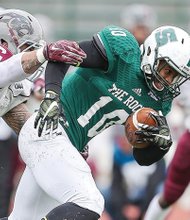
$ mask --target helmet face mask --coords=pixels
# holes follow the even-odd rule
[[[146,81],[150,89],[158,96],[158,92],[162,92],[164,100],[171,99],[175,97],[180,94],[180,87],[184,82],[190,78],[190,40],[189,36],[186,32],[179,28],[171,26],[165,26],[158,28],[152,32],[150,36],[146,39],[143,45],[141,45],[141,56],[142,54],[141,68],[144,73]],[[165,61],[165,65],[169,66],[177,73],[173,81],[169,83],[160,73],[161,69],[159,65],[161,61]],[[155,81],[159,82],[163,86],[160,89],[155,86]]]
[[[43,38],[43,31],[41,26],[35,17],[28,13],[24,11],[16,9],[10,9],[0,12],[0,27],[1,31],[0,36],[1,44],[3,40],[5,42],[8,44],[8,49],[14,54],[16,54],[22,51],[23,46],[24,44],[24,51],[30,50],[41,47],[41,42]]]

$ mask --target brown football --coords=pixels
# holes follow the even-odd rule
[[[151,108],[145,107],[144,107],[129,115],[125,123],[125,133],[127,138],[129,142],[133,147],[140,148],[144,148],[148,146],[149,144],[148,142],[138,143],[136,142],[138,137],[139,136],[135,134],[135,130],[136,131],[140,129],[138,125],[138,123],[146,124],[152,126],[157,126],[157,122],[151,117],[151,113],[158,115],[158,112]]]

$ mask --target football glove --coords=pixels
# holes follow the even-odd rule
[[[63,40],[61,40],[56,42],[47,44],[43,47],[43,55],[46,60],[50,61],[63,62],[71,65],[78,66],[80,65],[86,57],[86,53],[80,48],[77,42],[73,41]],[[43,63],[43,57],[41,60],[41,54],[40,56],[38,52],[37,56],[39,61],[42,60]]]
[[[157,126],[151,126],[144,124],[139,123],[138,125],[142,129],[135,132],[138,136],[138,140],[136,140],[140,143],[144,142],[148,142],[158,147],[162,150],[168,150],[172,144],[172,140],[169,127],[168,126],[166,119],[162,114],[160,111],[158,115],[154,114],[151,114],[151,117],[155,119],[157,123]]]
[[[40,105],[34,124],[34,128],[38,128],[38,134],[39,138],[41,135],[44,130],[46,135],[51,135],[51,136],[56,134],[58,126],[59,118],[60,117],[62,112],[60,104],[60,99],[58,94],[52,91],[47,91],[43,100]]]
[[[89,147],[87,144],[81,153],[80,151],[81,156],[82,156],[86,161],[89,155]]]

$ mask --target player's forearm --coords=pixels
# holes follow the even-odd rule
[[[0,76],[0,88],[6,87],[14,82],[17,82],[22,80],[29,76],[29,75],[33,73],[40,67],[42,63],[39,62],[37,56],[37,51],[30,51],[32,52],[27,52],[18,54],[13,56],[6,60],[2,62],[0,62],[0,67],[1,71]]]
[[[26,121],[30,116],[31,115],[28,110],[25,104],[22,103],[11,110],[4,115],[3,118],[8,125],[17,133],[15,134],[19,134],[20,131],[22,127]]]
[[[26,75],[34,73],[42,64],[44,62],[40,63],[37,57],[37,51],[33,51],[24,53],[23,54],[21,58],[21,63],[23,70],[26,74]]]
[[[54,93],[60,94],[61,89],[62,81],[69,67],[69,65],[62,63],[60,63],[48,62],[45,72],[45,91],[46,91],[50,90],[56,92]],[[54,74],[55,73],[57,74]]]
[[[190,168],[189,156],[190,154],[190,147],[189,143],[190,139],[190,133],[187,129],[182,135],[178,141],[178,142],[175,153],[170,164],[169,168],[167,172],[167,178],[166,178],[163,190],[163,197],[164,198],[160,200],[162,202],[159,204],[163,204],[163,200],[164,199],[167,203],[168,204],[170,205],[176,202],[182,195],[189,184],[190,180],[189,172]]]
[[[144,148],[133,148],[133,154],[135,159],[139,165],[144,166],[148,166],[158,161],[162,158],[164,157],[164,155],[169,151],[167,150],[162,150],[156,146],[151,145],[151,146]]]
[[[14,82],[19,81],[25,78],[26,76],[26,75],[23,70],[21,63],[21,58],[23,54],[23,53],[10,57],[9,59],[8,59],[2,62],[0,62],[0,71],[1,69],[0,78],[0,88],[2,88],[9,85]]]

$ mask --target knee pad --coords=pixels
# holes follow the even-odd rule
[[[100,215],[90,210],[83,208],[79,206],[74,203],[66,203],[64,204],[59,206],[55,208],[50,212],[48,213],[46,217],[45,217],[40,220],[61,220],[65,219],[72,220],[87,220],[85,219],[92,220],[98,220],[100,217]]]

